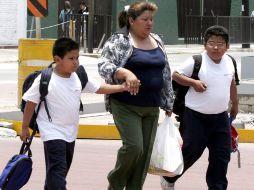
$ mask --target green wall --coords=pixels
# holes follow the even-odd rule
[[[231,16],[241,16],[241,8],[242,0],[231,0]],[[249,16],[254,9],[254,0],[249,0]]]
[[[241,4],[242,0],[231,0],[231,16],[240,16],[241,10]]]
[[[177,9],[176,0],[151,0],[151,2],[154,2],[158,7],[158,11],[155,15],[154,20],[155,21],[154,26],[154,32],[158,34],[162,34],[163,36],[164,43],[169,44],[173,44],[180,43],[178,40],[178,34],[177,13]],[[133,0],[112,0],[113,6],[114,4],[113,9],[112,18],[115,18],[115,21],[113,21],[113,32],[117,30],[118,25],[117,24],[117,16],[120,11],[124,9],[124,6],[130,4],[137,1]]]
[[[58,24],[58,1],[56,0],[49,0],[48,3],[48,16],[41,18],[41,28],[42,28],[55,25]],[[57,38],[57,27],[53,27],[51,28],[45,29],[41,31],[41,38]],[[32,17],[33,16],[28,16],[27,23],[27,30],[29,30],[31,29]],[[35,33],[34,31],[32,36],[33,38],[35,37]],[[29,31],[27,34],[27,37],[29,37],[30,33]],[[35,20],[34,22],[33,29],[35,29]]]
[[[153,2],[157,4],[158,8],[158,12],[156,13],[155,18],[154,32],[159,33],[157,34],[162,34],[163,36],[164,43],[169,44],[174,44],[179,43],[178,40],[178,27],[177,12],[177,8],[176,1],[174,0],[166,0],[168,1],[162,0],[154,0]]]
[[[254,0],[249,0],[249,7],[250,15],[251,13],[254,9]]]

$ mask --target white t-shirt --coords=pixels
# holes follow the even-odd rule
[[[39,129],[41,138],[44,141],[52,140],[56,139],[60,139],[64,140],[68,142],[72,142],[76,139],[78,130],[79,120],[79,112],[81,92],[81,83],[76,73],[71,74],[70,78],[64,78],[52,73],[51,79],[49,83],[48,90],[48,94],[46,97],[49,113],[52,119],[50,123],[43,102],[41,105],[37,119]],[[23,100],[33,102],[37,104],[39,103],[40,99],[39,87],[41,75],[39,75],[35,80],[33,84],[23,96]],[[88,76],[88,81],[86,86],[82,92],[87,92],[94,93],[101,87],[101,83],[95,80]]]
[[[230,98],[230,89],[231,83],[234,78],[234,74],[235,72],[233,64],[231,58],[225,54],[222,58],[219,64],[215,64],[210,58],[205,51],[202,54],[202,64],[200,70],[198,74],[199,79],[204,82],[207,86],[207,90],[201,93],[195,91],[193,87],[190,88],[186,95],[185,99],[185,103],[186,107],[204,114],[217,114],[225,111],[228,109],[228,105]],[[193,57],[188,58],[184,64],[180,66],[177,70],[178,73],[183,74],[189,77],[192,75],[194,65],[194,61]]]

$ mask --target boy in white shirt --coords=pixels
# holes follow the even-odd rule
[[[46,167],[46,178],[44,188],[46,190],[62,190],[66,189],[66,177],[72,161],[74,151],[75,141],[78,132],[80,99],[81,93],[86,92],[101,94],[106,94],[125,91],[127,90],[126,84],[119,85],[99,84],[101,83],[88,77],[88,81],[84,89],[82,90],[80,79],[75,72],[79,66],[79,44],[69,38],[61,38],[56,40],[53,49],[53,57],[56,65],[53,69],[52,75],[48,87],[48,95],[46,96],[47,104],[52,121],[49,121],[47,113],[44,104],[41,105],[39,113],[36,119],[40,133],[41,138],[44,144],[45,159]],[[25,108],[22,127],[22,131],[20,137],[22,141],[26,142],[30,135],[28,127],[32,116],[37,105],[40,101],[40,94],[39,89],[41,74],[35,80],[32,85],[23,96],[23,100],[27,101]]]
[[[205,33],[204,38],[204,46],[205,50],[202,54],[202,63],[198,75],[199,81],[191,78],[194,65],[194,58],[190,58],[174,72],[172,76],[175,81],[182,85],[190,87],[185,97],[185,107],[183,119],[183,145],[182,149],[184,162],[184,169],[183,173],[195,163],[201,156],[206,147],[209,151],[209,164],[207,169],[206,178],[207,185],[209,190],[226,190],[228,183],[226,175],[231,152],[231,133],[229,120],[227,111],[229,102],[231,103],[230,114],[232,118],[235,118],[238,112],[237,90],[236,86],[234,66],[232,60],[226,53],[229,47],[229,37],[228,30],[224,27],[215,25],[208,28]],[[161,178],[161,186],[163,190],[174,190],[174,184],[180,176],[166,177]]]

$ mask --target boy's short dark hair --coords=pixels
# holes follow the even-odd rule
[[[212,26],[206,29],[208,30],[205,31],[204,38],[204,42],[207,43],[208,39],[212,36],[220,36],[224,39],[227,44],[229,43],[229,36],[228,31],[225,27],[217,25],[213,25],[215,26]]]
[[[56,40],[53,46],[53,50],[52,51],[53,57],[56,56],[58,56],[62,58],[66,55],[66,53],[71,51],[74,50],[79,50],[79,44],[70,38],[67,38],[63,37],[65,38],[60,38]]]

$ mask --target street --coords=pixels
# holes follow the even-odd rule
[[[17,96],[18,86],[18,49],[0,49],[0,90],[5,93],[0,93],[0,111],[6,111],[16,109],[18,104]],[[202,46],[199,46],[192,49],[191,47],[187,48],[181,48],[175,49],[175,46],[167,46],[168,57],[172,72],[178,66],[185,61],[185,59],[194,54],[197,54],[203,50]],[[87,72],[90,76],[99,80],[103,82],[103,81],[99,75],[97,69],[97,58],[86,56],[80,55],[80,64],[84,65]],[[227,52],[231,55],[236,59],[238,68],[239,76],[241,76],[241,56],[249,56],[253,55],[253,52],[249,52],[235,51],[236,50]],[[92,95],[86,94],[86,103],[96,103],[101,102],[105,99],[103,95],[94,94]]]
[[[118,149],[121,145],[121,140],[106,140],[78,139],[76,142],[74,157],[72,165],[67,178],[67,189],[74,190],[106,190],[108,184],[106,176],[109,171],[113,168],[115,161]],[[228,182],[229,180],[228,190],[253,190],[254,182],[252,178],[254,175],[254,166],[253,162],[254,152],[254,144],[242,143],[239,146],[241,153],[241,160],[242,168],[237,168],[237,154],[232,152],[228,172]],[[208,162],[208,152],[206,149],[202,156],[179,180],[176,184],[176,190],[207,190],[205,178],[205,174]],[[36,190],[43,189],[45,171],[43,151],[43,146],[41,141],[39,138],[35,138],[32,145],[33,161],[33,171],[29,181],[22,190]],[[18,138],[0,138],[0,171],[2,170],[7,162],[13,155],[18,153],[22,142]],[[144,186],[143,190],[160,190],[160,180],[158,176],[148,174]]]
[[[121,141],[117,140],[107,140],[77,139],[76,148],[74,156],[73,164],[68,176],[68,189],[81,190],[105,190],[107,186],[107,182],[106,175],[114,165],[116,157],[117,149],[121,146]],[[0,49],[0,111],[7,111],[18,110],[17,94],[18,70],[18,51],[15,49],[10,50]],[[254,167],[253,163],[254,151],[253,144],[241,143],[239,146],[241,153],[242,168],[237,168],[237,154],[232,154],[228,172],[229,190],[253,190],[254,182],[250,176],[254,176]],[[208,161],[208,153],[206,150],[203,155],[197,163],[188,171],[183,176],[176,185],[176,189],[183,190],[202,190],[207,189],[205,179],[205,174]],[[39,138],[35,138],[32,146],[34,167],[32,175],[28,183],[22,190],[42,189],[45,174],[42,142]],[[19,136],[16,138],[0,138],[0,171],[11,157],[11,156],[19,152],[20,144]],[[188,47],[188,52],[169,53],[168,56],[171,67],[172,71],[191,55],[199,53],[202,48],[190,50]],[[86,56],[80,56],[80,63],[84,65],[89,75],[99,80],[103,81],[97,73],[97,59]],[[144,190],[153,190],[160,189],[159,177],[148,174],[146,181],[144,185]],[[253,55],[253,52],[243,52],[233,51],[228,53],[236,58],[238,64],[239,76],[241,69],[241,56],[248,56]],[[86,94],[84,97],[86,103],[96,103],[104,101],[104,95]],[[172,48],[167,51],[179,51]]]

